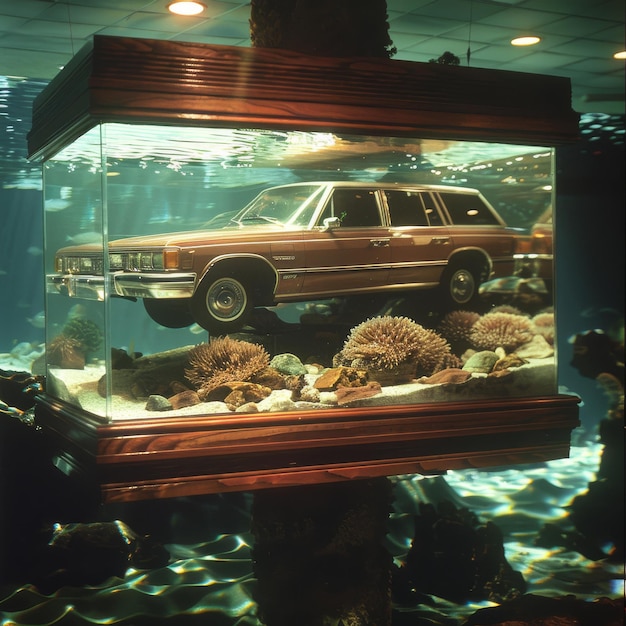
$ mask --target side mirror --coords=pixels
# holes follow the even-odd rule
[[[326,230],[331,230],[335,228],[337,228],[341,226],[341,222],[339,218],[340,217],[328,217],[323,220],[323,229]]]

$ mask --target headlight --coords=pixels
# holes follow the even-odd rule
[[[141,253],[139,256],[139,268],[143,270],[144,269],[153,269],[153,253]]]
[[[109,265],[111,270],[119,270],[123,269],[123,255],[119,253],[109,253]]]

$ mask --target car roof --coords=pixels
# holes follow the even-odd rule
[[[402,182],[359,181],[344,181],[322,180],[317,180],[313,181],[304,181],[274,186],[269,189],[303,186],[319,185],[351,188],[349,187],[360,188],[366,187],[378,189],[397,188],[407,189],[406,188],[419,190],[441,192],[455,192],[476,194],[480,191],[474,188],[452,186],[429,184]]]

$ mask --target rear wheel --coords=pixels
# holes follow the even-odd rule
[[[153,321],[162,326],[169,328],[183,328],[191,325],[194,321],[190,308],[190,304],[188,299],[164,299],[144,298],[143,301],[145,310]]]
[[[211,334],[216,335],[226,334],[238,331],[243,327],[249,318],[253,306],[250,295],[250,291],[245,281],[236,275],[229,275],[225,273],[209,273],[201,282],[191,301],[191,311],[196,322]]]

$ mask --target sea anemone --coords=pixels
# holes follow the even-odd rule
[[[62,334],[60,334],[50,341],[46,349],[46,357],[48,365],[60,367],[66,369],[84,369],[85,363],[85,353],[82,345],[79,340]]]
[[[188,362],[190,367],[184,371],[187,378],[203,396],[216,386],[232,381],[245,382],[250,381],[269,365],[269,355],[263,347],[257,344],[233,339],[226,336],[214,339],[209,342],[196,345],[190,352]]]
[[[470,334],[470,340],[474,347],[480,350],[494,350],[499,347],[509,352],[530,341],[534,335],[532,322],[525,316],[501,312],[491,312],[481,317],[474,325]]]
[[[475,322],[480,318],[480,314],[473,311],[459,310],[455,310],[447,313],[441,320],[437,329],[440,334],[448,341],[452,344],[460,344],[465,345],[469,340],[471,330]]]
[[[550,312],[544,312],[536,315],[531,320],[534,326],[536,334],[542,335],[550,345],[554,345],[555,335],[555,322],[554,313]]]
[[[452,358],[449,345],[446,340],[434,331],[425,328],[407,317],[382,316],[369,319],[353,328],[341,351],[335,358],[334,364],[381,371],[394,371],[405,365],[410,366],[412,377],[425,374],[429,375],[448,366]]]

